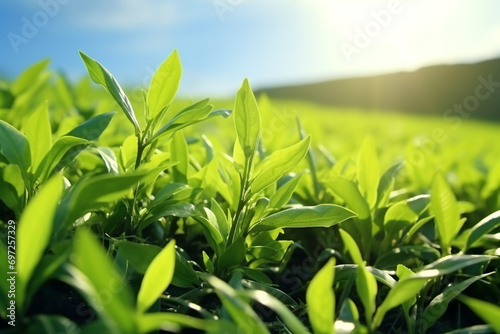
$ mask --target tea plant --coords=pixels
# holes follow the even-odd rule
[[[180,108],[181,102],[174,100],[181,80],[181,64],[176,50],[157,69],[146,92],[126,92],[104,66],[81,51],[81,57],[92,81],[104,87],[104,91],[93,87],[85,80],[72,87],[61,75],[47,72],[48,61],[42,61],[25,70],[14,82],[0,84],[0,204],[2,273],[16,271],[15,300],[8,280],[0,284],[0,313],[5,333],[140,333],[200,331],[210,333],[488,333],[499,332],[499,286],[500,172],[495,157],[500,148],[491,140],[489,152],[455,138],[457,144],[429,151],[416,165],[410,136],[381,147],[390,140],[383,135],[366,137],[361,130],[344,135],[341,122],[327,125],[342,135],[325,135],[312,117],[285,116],[287,127],[271,131],[273,140],[269,140],[269,125],[275,121],[277,101],[255,96],[246,78],[237,93],[233,109],[217,109],[205,99]],[[356,142],[354,154],[347,148],[338,160],[326,146]],[[471,128],[469,140],[479,132],[490,133],[486,124]],[[215,135],[200,123],[218,125]],[[457,155],[471,149],[470,154],[457,160]],[[15,301],[15,318],[8,308]],[[15,230],[15,255],[11,236]],[[320,112],[319,105],[307,111]]]

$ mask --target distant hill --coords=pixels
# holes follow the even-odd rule
[[[451,108],[447,115],[451,116],[462,112],[461,118],[468,113],[473,117],[500,120],[500,58],[471,64],[444,65],[425,67],[413,72],[401,72],[390,74],[366,77],[343,79],[311,84],[264,89],[260,90],[275,98],[288,98],[306,100],[334,106],[353,107],[368,109],[403,111],[430,114],[444,114]],[[458,109],[453,110],[454,104],[462,106],[462,110]]]

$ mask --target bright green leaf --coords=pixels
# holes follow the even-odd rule
[[[465,304],[475,313],[481,318],[489,324],[495,331],[495,332],[500,333],[500,307],[496,305],[477,299],[464,296],[460,296],[458,299]]]
[[[48,103],[46,100],[40,107],[39,106],[28,119],[24,128],[25,134],[30,146],[32,171],[36,171],[43,158],[52,146],[52,134],[48,111]]]
[[[74,248],[71,260],[75,267],[68,267],[68,270],[74,279],[73,283],[76,288],[81,291],[82,295],[97,312],[111,330],[112,333],[136,334],[135,314],[133,306],[133,300],[131,292],[120,274],[106,253],[91,232],[81,227],[77,232],[74,238]]]
[[[371,209],[374,207],[377,201],[378,190],[380,174],[379,165],[379,161],[376,153],[376,149],[372,139],[368,137],[366,137],[362,145],[361,150],[359,153],[357,167],[357,175],[360,191]]]
[[[424,330],[429,329],[446,311],[450,302],[452,301],[473,283],[487,276],[493,274],[491,273],[475,276],[458,283],[452,283],[447,286],[440,294],[433,298],[433,299],[425,309],[422,317],[424,325]]]
[[[314,277],[307,288],[306,297],[308,316],[315,334],[333,334],[334,330],[335,296],[333,291],[334,273],[335,258],[331,258],[318,273]]]
[[[177,50],[174,50],[170,56],[162,63],[153,75],[147,95],[147,103],[149,110],[149,117],[153,119],[160,114],[160,112],[172,102],[178,90],[181,78],[181,65]]]
[[[304,158],[308,151],[310,143],[311,137],[309,136],[296,144],[284,149],[274,152],[257,167],[255,172],[257,175],[252,182],[251,188],[253,193],[257,193],[277,181],[287,172],[293,168]]]
[[[10,163],[18,165],[20,168],[25,182],[28,183],[28,176],[27,172],[31,165],[31,156],[29,143],[26,137],[14,127],[0,119],[0,153],[7,158]]]
[[[355,183],[343,177],[336,177],[324,183],[333,191],[333,193],[341,198],[346,202],[347,206],[357,213],[358,217],[362,220],[370,217],[370,210],[369,206],[367,202],[363,197],[357,187]]]
[[[32,65],[21,73],[14,82],[11,87],[11,93],[17,96],[25,91],[30,89],[38,79],[40,75],[48,65],[50,63],[50,59],[44,59]]]
[[[189,157],[188,146],[184,136],[181,131],[177,131],[173,136],[172,141],[170,147],[170,151],[173,159],[180,162],[172,167],[172,174],[174,182],[187,184],[187,180],[189,161]]]
[[[100,84],[108,91],[121,108],[127,117],[134,126],[136,135],[140,134],[141,130],[136,118],[131,104],[125,93],[119,84],[109,71],[97,61],[91,58],[81,51],[79,51],[81,57],[86,67],[91,78],[95,83]]]
[[[174,275],[175,265],[175,240],[171,240],[168,244],[155,258],[151,263],[144,276],[137,298],[137,308],[138,312],[143,313],[149,309],[153,303],[157,300],[170,284]]]
[[[247,159],[251,157],[255,152],[260,133],[261,122],[260,118],[259,109],[252,90],[247,79],[245,79],[241,87],[238,91],[235,104],[235,124],[238,140],[242,148]]]
[[[88,141],[84,139],[75,137],[65,136],[56,140],[54,144],[49,151],[45,156],[41,162],[36,170],[35,174],[35,178],[40,180],[42,184],[50,175],[53,170],[59,163],[63,163],[63,165],[69,165],[73,161],[76,156],[73,154],[66,155],[74,147],[88,143]]]
[[[458,233],[463,223],[463,221],[461,224],[458,206],[455,196],[443,176],[438,173],[435,177],[432,187],[431,194],[431,207],[435,216],[435,220],[440,239],[443,254],[445,255],[449,254],[449,249],[452,241]]]
[[[240,331],[244,334],[268,334],[269,332],[265,325],[249,304],[241,298],[239,298],[237,292],[226,283],[215,276],[206,275],[205,278],[209,284],[213,286],[217,295],[221,301],[224,307],[237,325]]]
[[[37,194],[26,207],[19,220],[17,232],[17,285],[16,298],[22,309],[25,301],[26,290],[32,274],[41,258],[50,240],[53,229],[53,222],[57,206],[63,190],[63,182],[62,177],[56,176],[40,188]]]

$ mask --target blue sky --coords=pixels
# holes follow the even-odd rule
[[[186,96],[233,96],[244,78],[248,77],[254,88],[391,72],[403,70],[410,71],[429,64],[472,62],[500,56],[500,1],[490,0],[473,1],[455,0],[386,1],[336,0],[114,0],[9,0],[0,2],[0,47],[1,53],[0,74],[11,78],[33,62],[48,57],[52,59],[51,68],[64,71],[71,79],[78,79],[86,73],[77,51],[82,50],[102,63],[125,85],[136,87],[148,85],[152,72],[174,49],[178,49],[183,65],[183,76],[180,92]]]

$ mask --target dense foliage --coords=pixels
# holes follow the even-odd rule
[[[47,71],[48,61],[39,62],[26,70],[13,82],[0,85],[0,260],[2,274],[13,271],[8,265],[15,262],[15,327],[11,327],[9,281],[0,280],[0,313],[5,333],[152,333],[156,332],[265,333],[489,333],[500,332],[500,178],[498,126],[469,122],[446,124],[437,119],[351,112],[340,113],[297,102],[268,100],[264,95],[257,101],[246,79],[237,93],[233,109],[217,109],[205,99],[186,106],[174,100],[181,78],[181,63],[174,51],[153,75],[148,91],[125,92],[105,66],[80,52],[91,79],[105,89],[94,87],[87,79],[72,87],[63,76]],[[15,230],[15,259],[10,244],[11,230]]]

